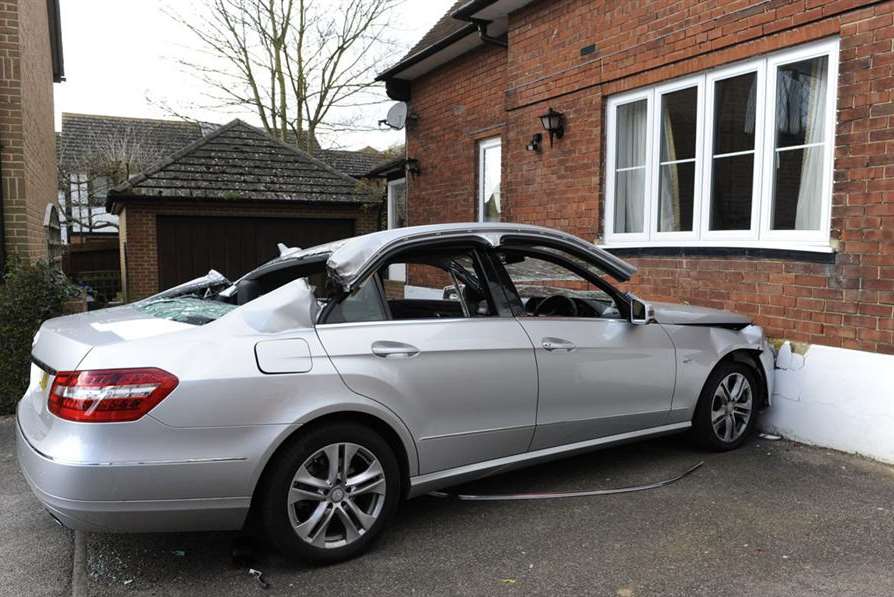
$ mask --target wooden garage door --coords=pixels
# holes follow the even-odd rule
[[[157,223],[159,289],[163,290],[205,274],[213,268],[233,280],[278,255],[277,243],[305,248],[354,235],[354,221],[349,219],[248,218],[244,217],[158,216]]]

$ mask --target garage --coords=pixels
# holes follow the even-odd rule
[[[203,275],[213,268],[233,280],[277,255],[277,243],[304,248],[354,235],[355,225],[352,219],[327,219],[242,217],[163,216],[157,218],[159,288],[168,288],[187,280]]]
[[[124,299],[130,301],[145,297],[207,273],[212,268],[233,280],[277,255],[277,243],[304,248],[379,229],[384,207],[382,192],[325,164],[307,153],[237,119],[211,133],[108,192],[106,210],[119,216],[119,244]]]

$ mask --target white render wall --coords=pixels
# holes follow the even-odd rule
[[[889,463],[894,463],[894,356],[815,345],[810,346],[803,355],[793,353],[787,342],[778,352],[773,405],[763,416],[760,424],[765,430],[800,442],[858,454]]]

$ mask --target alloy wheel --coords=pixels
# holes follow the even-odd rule
[[[716,389],[711,404],[711,423],[716,437],[726,443],[734,442],[742,436],[748,427],[753,411],[753,394],[751,385],[743,373],[735,372],[729,374],[721,380]]]
[[[385,503],[386,489],[386,479],[383,467],[373,453],[358,444],[350,443],[333,443],[320,449],[307,458],[297,470],[292,480],[287,501],[288,515],[294,531],[301,540],[316,547],[329,549],[343,547],[355,541],[369,531],[378,519]]]

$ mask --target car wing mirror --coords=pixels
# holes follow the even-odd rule
[[[635,325],[644,325],[655,322],[655,311],[652,305],[643,301],[632,295],[628,295],[629,301],[629,322]]]

